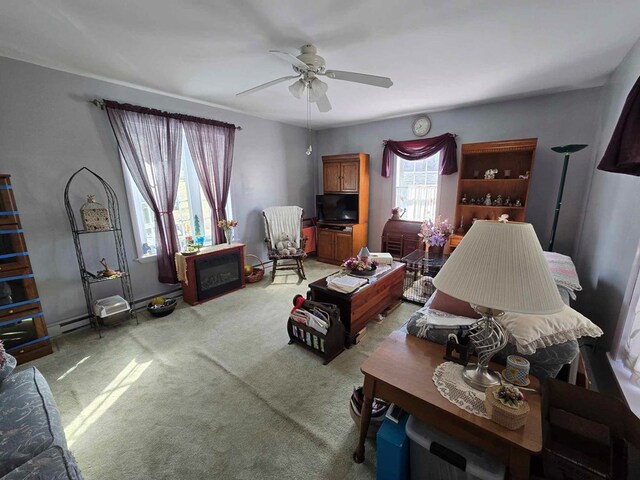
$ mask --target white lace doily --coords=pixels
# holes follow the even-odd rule
[[[445,362],[436,367],[432,379],[440,394],[445,398],[462,409],[468,412],[481,417],[488,418],[484,404],[485,398],[485,393],[474,389],[466,384],[462,377],[463,366],[452,362]]]

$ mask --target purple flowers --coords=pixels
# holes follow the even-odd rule
[[[454,231],[454,226],[446,219],[441,222],[441,216],[437,216],[435,222],[430,219],[423,222],[421,226],[421,230],[418,235],[422,238],[425,244],[429,246],[436,246],[440,247],[444,246],[450,236]]]

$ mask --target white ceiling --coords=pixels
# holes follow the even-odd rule
[[[128,83],[288,123],[305,125],[306,109],[303,102],[289,95],[286,82],[246,97],[236,98],[235,93],[293,72],[287,64],[267,52],[270,48],[294,52],[305,43],[314,43],[330,68],[392,77],[395,86],[386,89],[327,79],[333,111],[321,114],[312,108],[311,128],[323,128],[540,93],[601,85],[636,41],[640,32],[640,6],[637,0],[519,0],[316,0],[310,3],[293,0],[233,0],[227,1],[177,0],[5,0],[0,3],[0,55],[71,72]]]

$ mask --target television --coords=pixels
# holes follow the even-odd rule
[[[316,196],[316,213],[319,220],[327,222],[351,224],[358,224],[358,194],[327,194]]]

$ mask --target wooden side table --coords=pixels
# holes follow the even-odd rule
[[[541,401],[539,381],[531,376],[531,386],[536,392],[524,392],[531,410],[525,426],[515,431],[509,430],[489,420],[464,411],[443,397],[433,383],[432,378],[435,368],[443,362],[444,347],[396,330],[387,338],[362,365],[361,370],[364,375],[364,404],[362,409],[359,442],[353,457],[358,464],[364,461],[366,437],[371,415],[372,399],[376,397],[394,403],[407,412],[447,434],[483,449],[507,465],[511,479],[529,479],[530,456],[542,451]],[[503,368],[492,363],[491,369]]]

